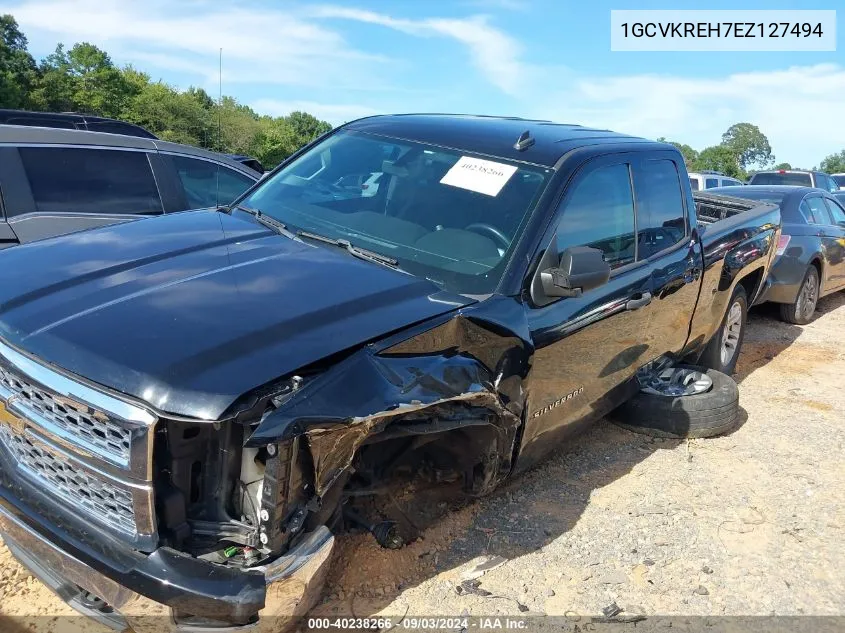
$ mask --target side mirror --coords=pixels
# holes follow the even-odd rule
[[[562,253],[558,267],[545,270],[540,273],[543,290],[548,297],[579,297],[584,292],[601,286],[609,280],[611,269],[609,264],[604,260],[602,251],[591,247],[569,247]]]

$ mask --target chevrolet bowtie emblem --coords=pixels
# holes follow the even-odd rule
[[[7,402],[0,401],[0,423],[8,426],[13,433],[20,434],[24,432],[25,426],[24,420],[9,411],[7,407],[11,406],[15,398],[13,395]]]

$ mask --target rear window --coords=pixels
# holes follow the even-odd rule
[[[143,152],[74,148],[23,147],[18,150],[29,181],[37,212],[53,212],[103,214],[145,214],[162,212],[162,205],[147,155]]]
[[[749,184],[756,185],[783,185],[806,186],[812,186],[812,181],[809,173],[797,173],[793,172],[777,173],[767,173],[756,173],[751,179]]]
[[[722,189],[714,193],[765,202],[777,205],[781,204],[786,194],[781,192],[750,189],[744,187],[740,189]]]

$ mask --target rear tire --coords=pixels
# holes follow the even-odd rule
[[[820,285],[818,272],[815,266],[811,265],[806,272],[795,301],[790,304],[780,304],[780,311],[781,319],[788,323],[803,325],[809,323],[813,316],[817,306],[819,295]]]
[[[746,327],[748,306],[746,291],[742,285],[737,285],[730,300],[721,325],[706,347],[698,362],[701,366],[721,372],[729,376],[734,373],[744,339]]]
[[[660,437],[685,438],[701,438],[715,436],[732,430],[739,422],[739,393],[737,385],[731,377],[709,368],[706,373],[713,383],[709,391],[692,395],[672,396],[658,395],[641,391],[627,402],[615,410],[610,417],[616,424],[634,432]]]

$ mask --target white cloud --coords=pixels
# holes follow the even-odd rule
[[[290,101],[270,99],[259,99],[249,105],[257,112],[277,116],[285,116],[295,111],[303,111],[311,114],[334,125],[338,125],[356,119],[377,114],[382,114],[386,111],[361,105],[351,104],[328,104],[310,101],[300,101],[296,100]]]
[[[600,78],[572,77],[567,91],[549,96],[544,105],[532,107],[531,115],[561,121],[604,127],[648,138],[664,137],[688,144],[699,150],[720,142],[722,133],[733,123],[745,121],[758,125],[767,136],[778,160],[806,167],[817,165],[821,159],[845,146],[845,135],[839,122],[845,107],[845,68],[833,63],[793,68],[783,70],[737,73],[715,78],[685,77],[666,75],[637,75]]]
[[[490,25],[486,16],[474,16],[456,19],[434,18],[415,20],[394,18],[388,15],[366,10],[334,6],[318,6],[309,13],[315,17],[341,19],[379,25],[418,37],[440,36],[452,39],[467,47],[473,63],[489,82],[508,94],[515,94],[531,69],[520,60],[522,48],[519,42],[502,31]]]
[[[299,17],[291,10],[266,9],[193,1],[174,3],[163,0],[149,0],[145,2],[103,2],[99,0],[31,0],[3,9],[13,14],[25,32],[43,31],[65,42],[89,41],[109,51],[115,59],[147,61],[160,69],[191,72],[200,76],[206,84],[214,85],[217,81],[219,48],[223,47],[224,83],[245,82],[277,83],[309,87],[333,84],[345,89],[355,88],[360,82],[347,71],[351,63],[363,71],[390,61],[385,57],[369,54],[350,46],[340,34],[313,21]]]

